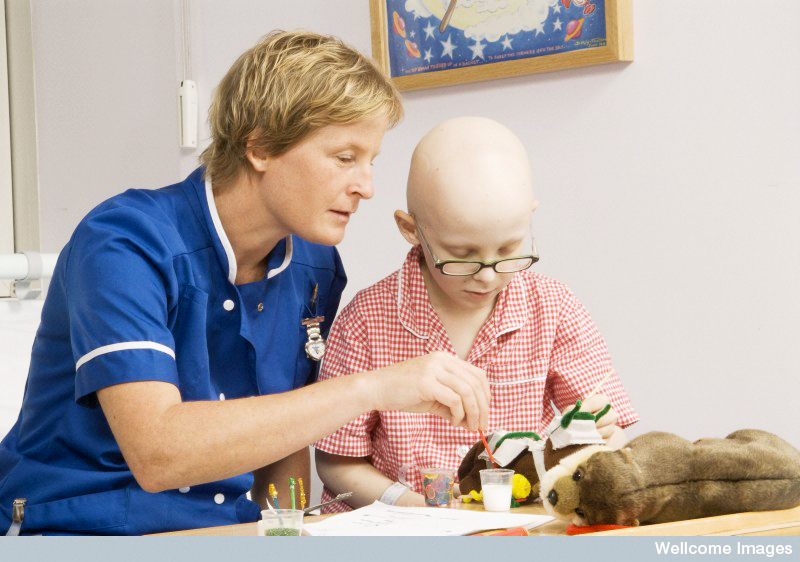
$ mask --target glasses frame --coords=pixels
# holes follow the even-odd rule
[[[440,271],[443,275],[452,276],[470,276],[475,275],[485,268],[492,268],[496,273],[501,274],[514,273],[528,269],[535,263],[539,261],[538,251],[536,247],[535,239],[531,229],[531,254],[499,259],[489,262],[471,259],[456,259],[442,260],[438,258],[430,244],[427,240],[419,224],[417,222],[416,229],[422,242],[426,247],[434,261],[434,267]],[[503,262],[530,258],[531,262],[527,267],[512,271],[497,271],[497,265]],[[445,265],[454,263],[463,264],[465,263],[474,264],[479,267],[474,271],[469,273],[449,273],[444,270]]]

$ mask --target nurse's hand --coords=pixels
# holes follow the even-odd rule
[[[433,353],[389,366],[370,373],[374,389],[374,410],[399,410],[411,412],[427,412],[450,420],[453,425],[464,427],[473,432],[487,427],[491,395],[484,371],[454,356],[444,352]]]

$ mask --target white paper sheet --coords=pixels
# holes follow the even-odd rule
[[[31,352],[34,339],[40,320],[43,302],[38,300],[22,301],[15,299],[0,299],[0,440],[6,435],[16,421],[20,410],[31,357]]]
[[[371,505],[346,513],[335,515],[317,523],[304,524],[304,530],[312,535],[319,536],[459,536],[487,530],[517,527],[532,528],[551,521],[553,517],[542,515],[510,513],[500,513],[442,508],[410,507],[390,506],[377,501]]]

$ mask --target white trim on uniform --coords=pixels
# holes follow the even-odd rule
[[[282,263],[279,267],[269,271],[266,278],[269,279],[277,275],[287,268],[290,264],[292,259],[293,251],[293,245],[292,236],[290,235],[286,237],[286,246],[284,259]]]
[[[151,349],[165,353],[175,359],[175,352],[170,348],[162,344],[150,341],[132,341],[130,342],[124,342],[106,345],[95,349],[81,357],[77,362],[75,367],[76,371],[84,364],[101,355],[117,351],[137,349]]]
[[[237,272],[237,265],[236,258],[229,240],[224,230],[220,220],[214,199],[210,179],[205,179],[205,186],[208,208],[216,231],[227,257],[229,266],[228,279],[231,284],[235,284]]]

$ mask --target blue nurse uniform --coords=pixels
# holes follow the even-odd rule
[[[140,380],[159,380],[178,386],[183,401],[220,400],[283,392],[314,382],[317,366],[304,352],[307,335],[302,319],[324,315],[323,334],[330,327],[346,280],[337,250],[290,237],[278,244],[268,257],[268,273],[262,281],[236,287],[236,260],[217,213],[209,182],[204,181],[202,167],[182,182],[159,190],[130,190],[99,205],[80,224],[59,257],[34,344],[28,380],[19,419],[0,445],[0,529],[9,528],[13,499],[27,497],[22,533],[67,534],[137,534],[256,521],[260,508],[245,496],[253,481],[252,474],[160,493],[142,491],[124,460],[96,398],[97,389]]]

